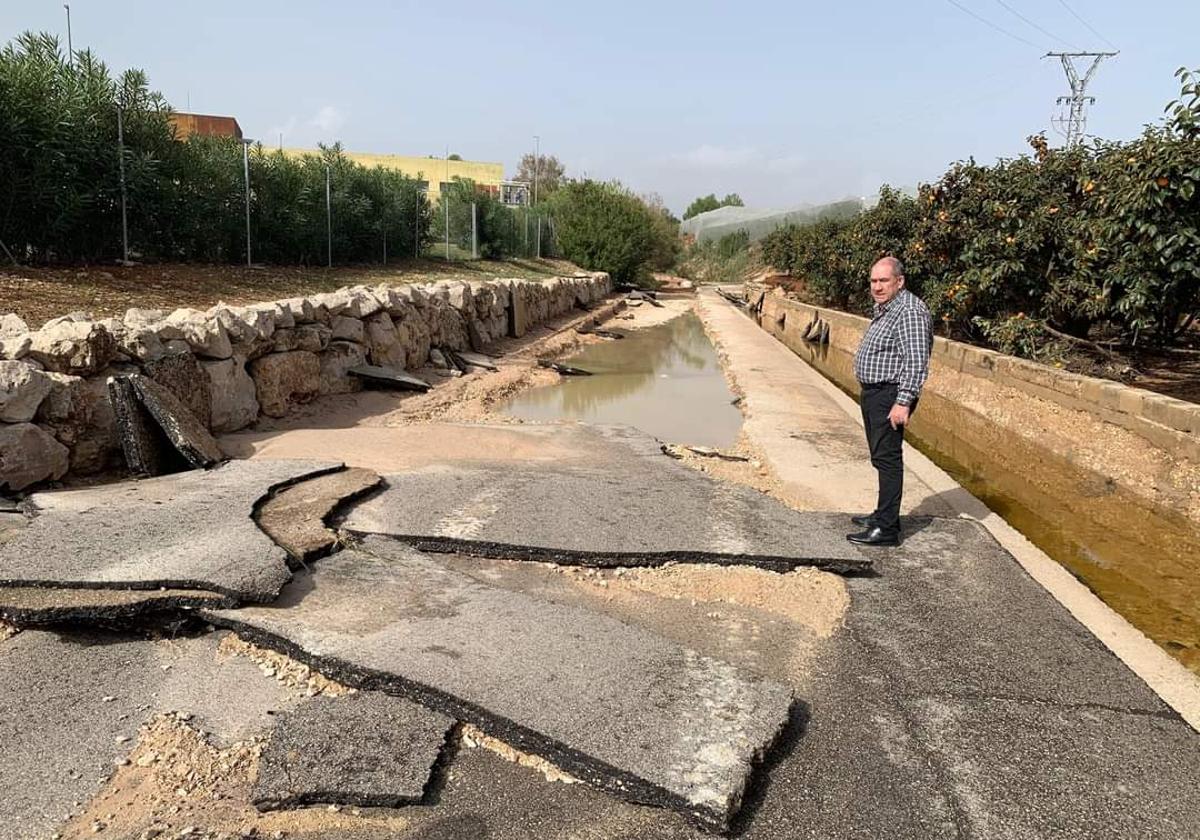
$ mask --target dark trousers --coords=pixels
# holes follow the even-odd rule
[[[863,384],[860,403],[872,466],[878,471],[878,495],[876,508],[872,515],[872,521],[888,535],[898,535],[900,527],[899,517],[903,488],[903,472],[902,449],[904,425],[894,429],[887,418],[897,398],[897,385],[893,383]],[[915,402],[909,413],[916,408]]]

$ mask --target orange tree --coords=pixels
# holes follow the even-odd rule
[[[779,229],[764,240],[763,253],[768,263],[804,278],[816,302],[862,312],[869,304],[864,292],[869,265],[884,254],[904,260],[911,287],[923,293],[944,333],[990,344],[1004,351],[1037,358],[1060,352],[1063,343],[1098,333],[1131,343],[1174,341],[1194,322],[1200,309],[1200,139],[1200,75],[1180,69],[1182,96],[1168,106],[1168,119],[1129,142],[1095,142],[1091,146],[1052,150],[1041,135],[1029,138],[1034,153],[984,166],[970,160],[954,164],[935,184],[922,185],[915,201],[885,187],[877,206],[850,220]]]
[[[1080,272],[1099,278],[1106,303],[1125,336],[1136,343],[1143,335],[1158,343],[1174,341],[1195,321],[1200,305],[1200,196],[1196,193],[1200,175],[1200,77],[1182,68],[1176,73],[1182,84],[1181,98],[1167,106],[1168,118],[1162,126],[1148,126],[1139,139],[1130,143],[1109,143],[1097,145],[1094,181],[1095,199],[1084,225],[1077,261]]]

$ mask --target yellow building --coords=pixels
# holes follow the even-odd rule
[[[523,203],[506,197],[512,192],[513,183],[504,181],[503,163],[484,162],[438,158],[355,152],[345,151],[344,155],[350,160],[367,167],[381,166],[421,181],[427,190],[431,200],[437,201],[445,185],[457,178],[472,180],[478,187],[514,203]],[[318,154],[315,150],[283,149],[286,155]]]

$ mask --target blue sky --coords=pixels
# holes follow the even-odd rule
[[[140,67],[177,108],[236,116],[249,136],[294,147],[338,140],[352,150],[424,155],[454,151],[470,159],[502,161],[510,173],[539,134],[543,152],[558,155],[572,175],[619,179],[640,192],[658,192],[677,213],[697,194],[739,192],[750,206],[787,206],[873,193],[883,181],[903,186],[935,178],[953,160],[973,156],[982,161],[1021,153],[1026,135],[1050,128],[1056,97],[1067,91],[1060,64],[1039,58],[1048,49],[1107,48],[1070,10],[1122,50],[1096,74],[1088,131],[1109,138],[1133,137],[1179,90],[1172,73],[1181,65],[1200,67],[1199,0],[1011,0],[928,0],[801,3],[797,2],[496,2],[227,2],[181,3],[144,0],[77,0],[70,4],[75,47],[91,47],[113,68]],[[2,0],[0,30],[5,40],[28,28],[67,34],[61,1]]]

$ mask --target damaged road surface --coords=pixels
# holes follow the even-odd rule
[[[352,509],[342,526],[354,533],[389,535],[427,551],[601,566],[656,565],[671,561],[754,565],[777,571],[810,565],[836,572],[867,571],[872,559],[844,539],[845,523],[836,516],[798,512],[752,489],[719,482],[666,456],[655,439],[634,432],[598,429],[597,445],[613,451],[614,466],[604,467],[583,464],[537,463],[432,465],[404,473],[384,476],[388,489]]]
[[[305,805],[331,803],[373,807],[395,807],[420,801],[454,720],[404,699],[376,692],[361,692],[342,698],[315,698],[294,711],[281,714],[260,761],[253,797],[255,806],[261,810],[293,808]]]
[[[273,490],[316,475],[341,469],[341,464],[305,461],[232,461],[207,471],[196,470],[143,480],[69,491],[36,494],[30,499],[38,514],[9,541],[0,543],[0,586],[37,586],[51,588],[98,588],[152,590],[163,588],[198,589],[218,593],[236,601],[263,602],[272,600],[290,577],[287,553],[261,530],[252,517],[257,504]]]
[[[401,543],[376,537],[322,561],[288,585],[272,605],[201,612],[205,618],[259,644],[289,654],[345,684],[405,696],[465,722],[621,798],[678,810],[708,829],[724,830],[740,805],[754,764],[788,723],[793,697],[789,688],[589,610],[544,601],[482,584]]]

